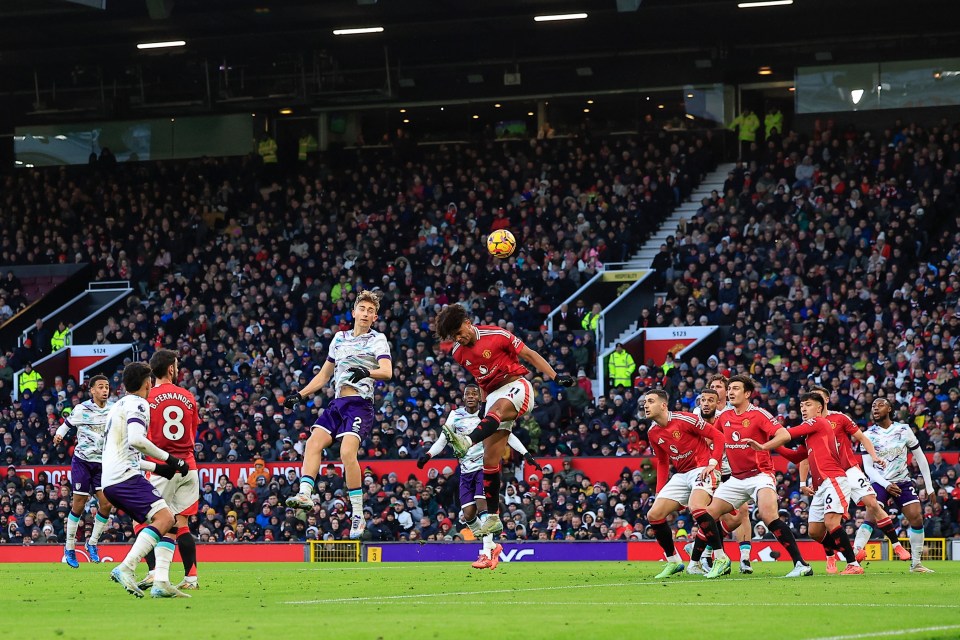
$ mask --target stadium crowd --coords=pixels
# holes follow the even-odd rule
[[[642,389],[661,386],[671,391],[677,408],[689,409],[710,374],[749,372],[762,386],[757,402],[791,425],[799,422],[795,397],[808,379],[834,388],[833,405],[865,425],[873,396],[893,397],[929,452],[960,448],[960,365],[956,207],[960,133],[945,126],[929,129],[899,125],[881,135],[822,132],[808,140],[792,133],[750,153],[728,180],[668,242],[653,264],[667,296],[639,318],[642,325],[719,324],[730,327],[728,344],[709,360],[642,364],[633,386],[592,398],[594,339],[591,331],[548,334],[539,328],[544,317],[604,263],[625,260],[714,164],[709,134],[663,133],[646,138],[566,139],[362,152],[337,166],[309,165],[290,172],[287,181],[265,181],[255,160],[205,160],[21,173],[7,179],[6,204],[24,215],[2,217],[0,263],[95,262],[100,279],[131,279],[137,291],[96,336],[94,342],[134,343],[137,358],[165,345],[181,353],[181,385],[193,389],[204,405],[196,452],[198,461],[297,461],[308,426],[333,392],[328,390],[299,411],[282,408],[282,399],[318,371],[334,330],[351,326],[351,297],[362,288],[378,287],[385,293],[378,326],[393,342],[396,379],[378,390],[381,425],[363,447],[364,459],[414,459],[429,447],[466,374],[444,357],[429,328],[436,306],[462,300],[481,320],[506,323],[561,371],[578,374],[579,384],[569,391],[535,378],[538,407],[515,431],[535,455],[643,457],[625,464],[621,482],[612,486],[577,477],[573,464],[532,474],[514,459],[505,493],[507,538],[647,538],[645,518],[655,477],[637,408]],[[320,478],[314,511],[294,513],[281,505],[298,480],[263,473],[248,486],[204,486],[201,513],[190,525],[201,540],[339,538],[349,525],[341,478],[334,473]],[[62,409],[83,398],[73,381],[50,380],[13,403],[6,373],[47,347],[39,341],[10,352],[0,367],[0,427],[3,464],[69,464],[70,449],[50,443]],[[374,539],[445,537],[457,527],[456,468],[452,463],[425,483],[394,477],[366,477],[368,530]],[[7,520],[0,541],[61,539],[70,488],[23,481],[11,469],[0,507]],[[957,468],[938,461],[933,466],[941,500],[929,509],[927,536],[960,535]],[[504,226],[516,232],[521,248],[511,260],[490,264],[480,241],[486,232]],[[805,504],[792,469],[779,477],[783,516],[803,535]],[[133,529],[117,517],[104,539],[129,539]],[[695,526],[683,515],[674,522],[679,537]]]

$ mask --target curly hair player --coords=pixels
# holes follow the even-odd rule
[[[525,345],[522,340],[506,330],[496,326],[474,325],[461,305],[446,305],[437,315],[435,325],[436,334],[441,341],[453,341],[451,355],[455,361],[470,371],[485,394],[485,414],[476,429],[468,435],[460,434],[448,424],[444,425],[443,432],[458,457],[463,457],[474,444],[484,441],[483,489],[490,514],[479,530],[481,536],[499,533],[504,529],[499,514],[500,463],[515,420],[530,411],[534,405],[534,391],[531,384],[523,377],[529,372],[518,360],[522,358],[530,363],[546,377],[565,387],[572,387],[576,382],[571,376],[557,373],[543,357]]]

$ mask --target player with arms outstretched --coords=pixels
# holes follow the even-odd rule
[[[872,443],[846,414],[827,409],[824,416],[833,428],[837,441],[841,462],[847,470],[846,474],[851,490],[851,501],[855,504],[865,507],[870,524],[858,530],[857,539],[854,544],[854,551],[857,562],[862,562],[866,555],[864,548],[874,527],[880,528],[889,539],[899,560],[910,560],[910,555],[899,541],[893,521],[878,502],[876,493],[861,468],[862,458],[854,453],[851,438],[855,439],[875,464],[881,468],[885,465],[879,458]],[[835,550],[830,549],[828,537],[826,572],[832,574],[837,572]],[[825,407],[829,407],[829,392],[825,387],[815,386],[810,389],[821,396]],[[802,463],[799,469],[802,492],[807,473],[807,463]],[[867,532],[865,537],[859,532],[865,529]]]
[[[747,375],[737,375],[730,378],[728,384],[728,400],[731,406],[717,416],[714,426],[723,431],[725,438],[725,451],[730,464],[732,477],[716,490],[708,511],[716,520],[752,499],[756,504],[759,517],[788,552],[794,562],[794,568],[786,575],[791,578],[812,575],[813,569],[804,561],[792,531],[778,516],[778,496],[773,475],[774,468],[768,451],[753,451],[743,440],[748,439],[765,443],[778,434],[785,435],[786,431],[770,413],[752,404],[749,399],[756,388],[755,382]]]
[[[175,517],[158,490],[144,478],[141,471],[150,471],[171,479],[177,472],[185,476],[189,470],[186,462],[159,448],[146,438],[150,412],[147,397],[152,385],[152,371],[146,363],[135,362],[124,367],[123,384],[127,394],[114,404],[110,411],[105,435],[103,457],[103,491],[112,504],[139,522],[148,524],[140,532],[125,559],[111,571],[111,578],[136,597],[143,597],[143,592],[138,588],[135,578],[137,563],[154,548],[157,560],[154,583],[150,592],[153,597],[189,597],[169,583],[169,567],[174,554],[175,541],[166,534],[174,527]],[[141,453],[162,462],[156,463],[141,458]]]
[[[99,538],[106,526],[111,509],[111,504],[102,491],[102,459],[104,434],[111,405],[106,404],[110,394],[109,382],[106,376],[96,375],[89,379],[90,399],[77,405],[58,429],[54,437],[54,444],[59,445],[72,428],[77,430],[77,441],[71,465],[71,483],[73,491],[71,510],[68,516],[65,529],[66,541],[63,561],[72,568],[79,568],[75,550],[76,536],[81,515],[92,493],[96,493],[98,505],[94,526],[85,546],[90,562],[100,563],[98,548]]]
[[[846,469],[841,461],[837,439],[833,427],[823,416],[826,410],[826,403],[818,392],[805,392],[800,397],[801,415],[804,421],[801,425],[777,432],[770,440],[763,444],[749,438],[742,440],[754,450],[760,452],[776,451],[796,464],[807,461],[813,477],[813,494],[809,512],[809,535],[820,542],[828,553],[832,550],[840,551],[849,562],[840,575],[859,575],[865,572],[856,560],[851,543],[842,526],[849,502],[851,493]],[[790,439],[803,437],[805,443],[797,451],[783,447]]]
[[[284,405],[291,409],[319,390],[333,378],[337,396],[316,420],[306,446],[299,492],[285,500],[288,507],[308,509],[314,505],[311,497],[322,460],[323,450],[331,445],[336,439],[340,440],[340,454],[352,510],[349,539],[359,539],[366,526],[362,510],[362,475],[357,456],[361,443],[371,433],[375,419],[373,400],[374,382],[392,379],[393,371],[390,347],[385,335],[371,328],[379,310],[380,294],[366,290],[359,292],[354,305],[354,330],[337,332],[332,339],[326,361],[318,374],[298,393],[293,393],[285,399]]]
[[[458,457],[462,457],[475,443],[484,442],[484,493],[490,515],[480,528],[481,535],[501,533],[503,527],[499,514],[500,462],[505,451],[506,443],[515,420],[532,410],[534,403],[534,392],[531,384],[523,377],[529,372],[518,360],[522,358],[531,364],[548,379],[554,380],[563,387],[571,387],[576,381],[569,375],[558,375],[551,365],[540,355],[526,346],[520,338],[497,326],[475,325],[470,321],[463,306],[453,303],[444,307],[436,316],[435,331],[440,341],[454,341],[450,356],[471,373],[486,396],[485,414],[475,430],[468,435],[462,435],[445,425],[443,431]]]
[[[880,459],[886,464],[883,470],[874,465],[868,454],[863,456],[864,467],[880,502],[886,504],[891,498],[906,517],[910,526],[908,536],[910,544],[911,566],[910,571],[916,573],[934,573],[931,569],[923,566],[921,560],[924,543],[923,512],[907,462],[907,456],[910,452],[921,473],[928,498],[932,506],[937,503],[928,462],[912,429],[907,424],[891,421],[892,405],[884,398],[879,398],[872,404],[872,416],[874,423],[865,431],[865,435],[873,444]],[[864,522],[860,530],[869,526]],[[861,536],[861,530],[856,535]]]
[[[716,520],[705,510],[719,482],[718,458],[723,455],[724,445],[723,435],[702,418],[686,412],[673,412],[668,409],[669,396],[664,390],[656,389],[646,393],[643,400],[645,415],[655,423],[648,431],[648,437],[657,461],[657,476],[656,499],[647,516],[667,560],[666,567],[655,577],[664,578],[683,572],[684,567],[676,550],[671,529],[665,518],[674,512],[688,506],[699,527],[717,551],[714,565],[707,577],[716,577],[730,568],[730,561],[723,551],[721,537]],[[675,472],[670,475],[671,466]]]
[[[196,435],[199,418],[198,405],[192,393],[176,384],[179,372],[179,358],[173,350],[160,349],[151,357],[150,364],[156,383],[148,395],[150,410],[149,440],[162,449],[186,461],[190,470],[185,476],[178,475],[168,479],[157,474],[150,474],[148,478],[161,494],[169,507],[176,515],[175,529],[177,542],[184,568],[184,579],[176,586],[180,589],[194,590],[199,588],[196,558],[196,542],[188,526],[188,517],[197,513],[199,500],[199,480],[197,463],[194,456]],[[143,590],[153,584],[155,561],[154,554],[147,554],[146,559],[149,571],[147,575],[137,586]]]
[[[480,530],[482,524],[488,515],[486,501],[483,491],[483,465],[484,449],[481,442],[473,445],[459,461],[460,481],[460,503],[464,521],[476,538],[481,539],[483,546],[478,558],[471,566],[478,569],[496,569],[503,546],[494,542],[492,534],[481,535]],[[469,434],[475,430],[480,421],[479,409],[481,394],[479,386],[471,383],[465,386],[463,394],[464,406],[451,411],[444,424],[461,434]],[[441,453],[448,443],[445,435],[441,434],[429,450],[418,458],[417,467],[423,469],[429,460]],[[511,433],[508,439],[508,445],[522,455],[526,463],[538,469],[542,468],[517,437]]]

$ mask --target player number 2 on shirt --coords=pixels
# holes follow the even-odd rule
[[[185,432],[185,428],[182,422],[184,414],[182,409],[176,406],[169,406],[164,409],[162,414],[164,421],[162,428],[162,432],[167,439],[171,441],[176,441],[182,438]]]

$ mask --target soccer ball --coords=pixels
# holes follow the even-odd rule
[[[499,229],[492,232],[487,239],[487,250],[493,258],[503,259],[512,255],[516,248],[516,240],[513,234],[509,230],[503,229]]]

